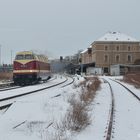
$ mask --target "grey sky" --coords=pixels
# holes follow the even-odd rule
[[[0,0],[0,41],[2,53],[2,58],[1,62],[6,63],[11,63],[11,49],[14,57],[17,51],[30,50],[36,50],[42,53],[47,53],[50,57],[55,58],[59,58],[60,55],[64,56],[71,55],[75,53],[80,49],[84,49],[88,47],[92,42],[102,36],[109,31],[119,31],[127,34],[139,40],[140,40],[140,0]]]

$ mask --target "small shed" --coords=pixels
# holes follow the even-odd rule
[[[114,76],[125,75],[127,73],[132,73],[139,72],[140,70],[140,65],[128,65],[122,64],[118,64],[116,65],[111,65],[110,68],[110,75]]]
[[[86,73],[89,75],[102,75],[103,73],[102,68],[93,67],[89,67],[86,69]]]
[[[120,65],[111,65],[110,68],[110,75],[115,76],[119,76],[120,74]]]

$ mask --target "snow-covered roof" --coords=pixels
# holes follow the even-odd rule
[[[127,35],[120,32],[109,32],[107,33],[102,37],[96,40],[97,41],[109,41],[122,42],[140,42],[138,40]]]
[[[80,53],[82,54],[88,51],[88,49],[85,49],[85,50]]]
[[[88,48],[81,52],[81,54],[86,53],[90,47],[91,49],[92,47],[92,45],[90,45],[89,48]]]

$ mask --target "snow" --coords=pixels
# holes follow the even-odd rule
[[[41,88],[45,88],[51,86],[60,82],[62,82],[67,79],[65,77],[61,77],[61,76],[57,78],[57,81],[52,81],[54,80],[46,81],[48,82],[43,84],[37,85],[27,86],[22,88],[18,88],[13,90],[5,91],[0,92],[0,99],[3,99],[4,98],[13,96],[21,94],[28,92],[33,91],[40,88],[41,90]]]
[[[61,88],[62,85],[58,87],[54,87],[53,89],[46,89],[48,90],[38,92],[38,94],[30,95],[31,96],[21,98],[16,101],[5,113],[0,116],[0,133],[3,135],[0,135],[0,139],[5,140],[15,140],[20,138],[20,140],[32,140],[30,139],[40,140],[42,136],[40,135],[45,135],[46,131],[44,129],[51,123],[58,123],[63,119],[69,105],[68,101],[67,101],[69,97],[74,91],[71,86],[69,87]],[[25,121],[25,123],[18,127],[14,129],[12,128]],[[57,83],[60,82],[60,78],[57,78],[57,80],[51,82]],[[48,135],[50,134],[50,138],[53,130],[55,129],[51,128],[52,131],[48,132],[47,136]],[[30,90],[34,90],[34,86],[30,86]],[[60,95],[62,96],[56,97],[54,96],[61,94]],[[70,79],[69,83],[72,80]]]
[[[89,50],[87,49],[85,49],[85,50],[80,53],[83,54]]]
[[[113,91],[115,96],[115,120],[114,129],[115,127],[114,134],[114,140],[126,140],[124,139],[131,140],[137,140],[139,139],[138,135],[140,132],[140,125],[139,127],[140,121],[140,112],[139,101],[134,98],[131,94],[127,92],[128,91],[118,84],[108,79],[113,87]]]
[[[78,95],[81,91],[80,87],[74,88],[79,82],[85,79],[77,75],[75,77],[75,81],[74,85],[70,85],[63,88],[62,89],[62,85],[55,87],[51,89],[46,89],[45,91],[41,91],[36,94],[31,95],[19,98],[14,103],[5,113],[0,113],[0,140],[52,140],[57,135],[58,131],[56,126],[63,120],[70,106],[68,100],[74,95]],[[104,78],[112,84],[115,97],[115,123],[113,124],[114,130],[114,140],[140,140],[140,111],[139,102],[130,94],[120,86],[109,79],[112,77],[105,76],[101,76],[101,87],[98,91],[93,103],[92,103],[90,112],[91,116],[92,122],[86,129],[78,133],[71,133],[68,129],[66,132],[66,137],[70,140],[105,140],[107,126],[109,119],[110,110],[111,98],[110,90],[108,84],[103,82],[102,78]],[[57,79],[51,81],[45,84],[53,84],[65,79],[66,78],[58,76]],[[29,86],[30,90],[34,90],[36,88],[45,85],[38,85],[34,86]],[[140,94],[140,90],[133,87],[127,84],[133,91],[137,90]],[[113,77],[113,79],[120,79],[123,77]],[[20,91],[14,90],[16,95]],[[71,82],[71,79],[67,80]],[[8,90],[8,94],[10,94]]]
[[[110,91],[107,84],[106,83],[102,83],[102,85],[100,91],[97,92],[97,95],[94,101],[93,105],[92,116],[92,121],[93,119],[92,123],[85,131],[80,134],[76,136],[75,136],[74,140],[103,140],[106,135],[105,131],[106,129],[107,124],[109,117],[109,113],[111,100],[111,96]]]
[[[123,82],[120,83],[122,84],[132,91],[135,93],[133,94],[136,94],[140,99],[140,88],[137,88],[133,86],[135,85],[131,85],[127,83]],[[120,82],[120,81],[119,80],[119,82]]]
[[[140,42],[134,38],[131,37],[127,35],[120,32],[109,32],[107,33],[102,37],[96,40],[97,41],[109,41],[122,42]]]
[[[80,53],[83,54],[87,52],[89,50],[87,49],[84,50]],[[92,45],[90,45],[89,48],[92,48]]]

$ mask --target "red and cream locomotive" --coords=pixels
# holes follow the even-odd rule
[[[21,85],[34,84],[41,80],[49,80],[47,79],[51,78],[50,65],[47,57],[43,55],[39,55],[34,53],[31,51],[25,51],[17,53],[13,64],[13,80],[16,85]]]

